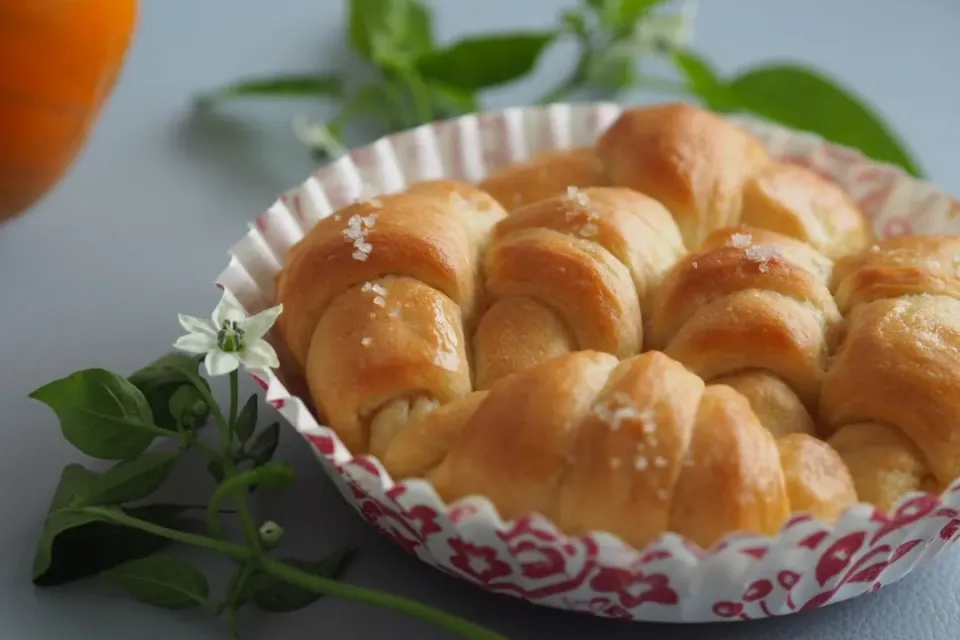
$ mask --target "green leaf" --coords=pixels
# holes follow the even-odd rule
[[[276,613],[286,613],[298,610],[311,604],[321,597],[321,595],[294,585],[290,585],[271,575],[263,573],[256,573],[248,584],[248,591],[255,606],[264,611]],[[285,559],[281,561],[313,575],[334,579],[338,578],[349,563],[354,553],[354,548],[346,547],[317,562],[311,562],[295,559]]]
[[[663,4],[666,0],[613,0],[610,4],[615,5],[614,16],[616,26],[627,28],[632,27],[636,22],[644,17],[654,8],[658,5]]]
[[[309,97],[327,97],[338,98],[342,96],[342,83],[338,77],[308,73],[301,73],[243,79],[219,88],[200,96],[199,103],[208,104],[227,99],[249,97],[290,97],[294,98]]]
[[[60,480],[55,490],[48,512],[53,512],[73,505],[76,496],[98,480],[99,476],[81,465],[73,463],[63,468]]]
[[[613,31],[616,35],[621,36],[631,31],[635,23],[644,17],[654,8],[658,5],[663,4],[666,0],[586,0],[587,5],[591,7],[597,15],[603,28]]]
[[[582,41],[587,41],[589,34],[589,30],[586,19],[583,13],[578,10],[568,9],[561,12],[561,23],[568,32],[573,34]]]
[[[684,77],[690,90],[710,109],[720,112],[728,112],[736,109],[736,100],[730,89],[710,63],[700,56],[690,51],[674,52],[674,61]]]
[[[124,563],[104,573],[105,578],[124,589],[140,602],[167,609],[183,609],[199,605],[205,607],[208,603],[209,587],[205,576],[191,564],[179,558],[170,556],[149,556]]]
[[[270,425],[257,435],[247,453],[247,458],[253,462],[255,466],[262,466],[271,460],[279,444],[280,424],[275,422]]]
[[[416,0],[350,0],[348,27],[348,39],[354,50],[380,67],[393,68],[406,66],[433,48],[432,18],[429,9]]]
[[[913,176],[922,176],[922,170],[888,124],[861,98],[821,72],[792,64],[770,64],[753,68],[732,79],[729,84],[740,109],[795,129],[811,131],[835,143],[856,148],[875,160],[899,165]]]
[[[102,475],[86,483],[74,496],[70,506],[84,506],[117,505],[145,498],[154,492],[166,481],[179,457],[178,453],[145,453],[135,458],[120,462],[108,470]]]
[[[50,383],[31,393],[30,397],[48,405],[58,416],[65,439],[85,454],[96,458],[114,460],[131,458],[143,452],[162,431],[153,424],[151,409],[144,395],[132,384],[118,375],[103,369],[86,369]]]
[[[150,405],[155,425],[175,432],[179,425],[192,430],[200,427],[209,417],[210,407],[197,387],[201,387],[209,393],[209,384],[199,373],[199,366],[201,359],[196,356],[172,351],[130,375],[127,379],[142,392]]]
[[[240,443],[246,443],[252,436],[255,430],[258,417],[258,396],[251,395],[238,414],[234,432]]]
[[[451,87],[437,82],[429,82],[428,86],[431,101],[438,118],[448,118],[475,112],[479,110],[478,102],[475,94],[455,87]]]
[[[604,55],[598,56],[586,71],[586,81],[591,85],[601,90],[614,91],[635,86],[637,79],[637,60],[628,47],[612,47]]]
[[[34,584],[43,587],[64,584],[94,575],[132,559],[148,556],[169,544],[169,540],[139,530],[99,521],[97,516],[78,512],[60,510],[68,505],[71,482],[66,479],[68,475],[77,473],[76,469],[68,472],[69,466],[64,472],[54,500],[54,507],[46,521],[34,555],[32,574]],[[127,515],[171,528],[180,522],[179,517],[186,507],[178,505],[150,505],[123,510]]]
[[[295,480],[295,470],[288,464],[280,462],[270,461],[250,472],[253,478],[252,484],[260,486],[272,491],[282,491],[292,486]]]
[[[528,74],[535,66],[542,52],[556,37],[555,31],[534,33],[507,33],[468,37],[445,49],[431,53],[418,60],[417,69],[425,78],[467,91],[472,91],[504,84],[518,79]]]

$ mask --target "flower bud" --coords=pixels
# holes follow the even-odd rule
[[[170,414],[181,427],[192,431],[202,426],[210,415],[210,407],[199,392],[191,385],[185,385],[176,389],[170,398],[169,405]]]
[[[268,548],[273,548],[277,546],[284,533],[283,527],[272,521],[264,522],[259,529],[259,537],[264,546]]]

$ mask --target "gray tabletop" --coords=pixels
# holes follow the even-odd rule
[[[343,3],[332,0],[262,2],[255,0],[144,0],[140,32],[120,85],[82,159],[58,189],[26,217],[0,228],[0,405],[4,410],[0,441],[0,503],[4,514],[0,535],[0,637],[12,639],[174,638],[196,640],[226,637],[221,622],[149,609],[92,582],[38,593],[29,582],[29,566],[37,531],[61,467],[76,456],[62,441],[51,413],[25,396],[41,384],[79,368],[99,365],[127,373],[165,351],[179,332],[175,313],[206,314],[217,300],[211,281],[225,263],[227,248],[245,231],[245,224],[285,188],[299,182],[312,167],[308,157],[291,136],[288,124],[299,109],[292,105],[235,107],[224,120],[202,121],[187,116],[192,93],[248,73],[344,64],[348,58],[341,33]],[[350,540],[362,548],[347,580],[402,593],[487,624],[513,638],[646,637],[935,639],[953,637],[960,622],[960,551],[946,554],[936,565],[861,600],[786,619],[708,627],[655,626],[604,621],[538,608],[509,598],[487,594],[419,564],[365,525],[342,501],[292,430],[285,433],[279,455],[297,465],[300,479],[291,494],[266,499],[259,508],[288,528],[291,546],[318,554]],[[960,146],[960,86],[955,79],[960,52],[954,29],[960,22],[960,4],[953,0],[906,3],[896,0],[710,0],[701,8],[696,43],[725,70],[770,57],[796,57],[828,69],[877,102],[918,153],[929,174],[949,191],[960,192],[956,160]],[[242,619],[247,638],[443,638],[447,635],[395,614],[328,599],[290,616],[248,614]],[[548,24],[561,2],[494,0],[475,3],[438,0],[440,34],[449,38],[470,30],[536,27]],[[570,53],[558,49],[550,55],[531,84],[498,92],[491,107],[524,102],[561,73]],[[185,469],[171,490],[184,501],[208,488],[199,469]]]

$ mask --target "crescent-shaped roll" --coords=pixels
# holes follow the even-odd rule
[[[960,301],[951,297],[921,294],[896,298],[883,298],[855,306],[847,320],[846,335],[824,379],[821,414],[826,435],[838,433],[843,426],[866,422],[892,426],[909,439],[922,455],[916,462],[929,470],[938,483],[945,486],[960,475],[960,366]],[[877,444],[890,441],[877,432]],[[917,458],[905,448],[904,457]],[[915,471],[903,469],[906,474],[917,475]]]
[[[408,191],[352,204],[322,220],[289,252],[287,262],[277,278],[277,297],[285,309],[278,322],[280,333],[303,372],[321,417],[333,424],[346,445],[355,453],[382,451],[382,445],[413,418],[472,391],[467,335],[483,304],[481,259],[493,225],[507,214],[489,195],[468,184],[444,180],[414,184]]]
[[[778,409],[796,414],[792,420],[807,424],[812,417],[794,412],[798,405],[788,398],[794,394],[808,415],[816,412],[824,370],[830,350],[836,340],[841,318],[826,283],[828,260],[810,248],[802,248],[796,240],[771,232],[759,232],[743,227],[716,230],[704,243],[704,249],[680,260],[657,291],[651,316],[651,344],[681,362],[709,382],[728,375],[751,372],[776,378],[768,391],[759,391],[755,379],[752,394],[778,399]],[[788,418],[781,416],[775,419],[782,424]]]
[[[607,181],[603,173],[602,167],[592,147],[578,147],[573,149],[545,152],[533,156],[525,161],[508,165],[490,173],[478,186],[493,197],[509,211],[525,205],[564,193],[568,188],[586,188],[605,185]]]
[[[822,431],[848,463],[862,497],[886,510],[910,491],[939,491],[960,475],[960,276],[960,237],[927,235],[882,239],[862,252],[837,261],[832,278],[838,305],[847,316],[843,340],[825,377],[821,407]]]
[[[628,189],[599,187],[581,190],[577,189],[516,209],[495,226],[485,261],[485,288],[491,305],[486,311],[473,338],[477,388],[485,388],[504,375],[552,357],[577,349],[599,350],[624,358],[639,352],[643,344],[643,313],[650,308],[653,293],[669,269],[685,252],[678,229],[667,211],[653,199]]]
[[[638,190],[662,202],[676,219],[687,245],[695,249],[716,229],[740,224],[770,230],[805,241],[829,258],[835,259],[864,249],[874,238],[869,223],[852,198],[836,185],[809,169],[772,159],[759,141],[735,123],[706,110],[684,103],[670,103],[626,109],[598,140],[597,152],[610,183]]]
[[[877,241],[866,250],[843,259],[836,264],[833,280],[836,300],[841,311],[846,314],[857,305],[879,299],[922,294],[936,294],[960,298],[960,236],[921,235],[889,238]]]

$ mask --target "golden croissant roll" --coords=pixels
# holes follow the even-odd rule
[[[707,547],[734,530],[774,534],[792,513],[810,513],[830,521],[857,500],[851,480],[842,460],[829,446],[805,434],[791,434],[777,440],[762,426],[744,396],[725,385],[710,385],[661,352],[649,352],[620,361],[610,354],[579,350],[498,380],[490,389],[461,397],[397,433],[387,446],[382,463],[395,478],[426,477],[446,501],[479,494],[490,499],[504,519],[541,512],[570,535],[599,530],[610,532],[639,548],[668,531],[679,533]]]
[[[675,217],[688,246],[695,249],[716,229],[740,224],[767,229],[805,241],[825,255],[833,259],[861,250],[871,242],[873,236],[868,222],[853,200],[842,189],[810,170],[771,159],[759,141],[734,123],[708,111],[682,102],[626,109],[599,139],[596,150],[610,184],[636,189],[661,201]]]
[[[832,387],[821,400],[825,431],[850,467],[862,497],[886,509],[910,491],[939,491],[958,475],[956,440],[960,439],[956,410],[950,399],[960,390],[960,379],[953,374],[956,351],[957,322],[955,317],[960,281],[957,274],[960,237],[929,235],[882,239],[860,253],[837,262],[832,279],[839,308],[849,314],[844,341],[825,380]],[[892,405],[908,418],[906,423],[886,410]],[[863,406],[871,401],[864,394],[880,403],[867,412]],[[869,351],[869,359],[857,360]],[[882,388],[893,395],[884,397]]]
[[[490,173],[478,186],[497,200],[505,209],[510,210],[563,193],[569,188],[587,188],[606,184],[601,165],[592,147],[579,147],[573,149],[544,152],[518,163],[511,164]]]
[[[823,430],[848,462],[860,492],[885,509],[910,491],[938,491],[960,475],[960,300],[960,279],[957,274],[960,238],[943,236],[916,236],[881,240],[864,252],[837,262],[834,274],[837,302],[848,314],[843,339],[825,376],[821,408]]]
[[[571,187],[568,192],[518,208],[494,227],[484,263],[486,292],[490,303],[473,338],[476,388],[484,389],[503,376],[562,353],[582,349],[604,351],[622,358],[639,353],[643,344],[643,317],[652,305],[652,295],[666,273],[685,251],[677,226],[664,207],[651,198],[627,189],[600,187],[579,190]]]
[[[493,225],[507,214],[495,200],[472,185],[450,181],[433,181],[414,185],[407,191],[352,204],[322,220],[289,252],[286,264],[276,279],[277,298],[286,308],[278,323],[281,335],[302,370],[317,408],[354,453],[379,452],[380,443],[412,419],[472,390],[467,337],[472,322],[483,307],[481,258]]]
[[[656,293],[651,318],[651,347],[661,349],[707,380],[733,386],[753,402],[755,411],[770,431],[779,435],[793,432],[812,433],[827,359],[837,336],[841,318],[827,284],[831,262],[805,243],[776,233],[742,226],[717,230],[705,239],[702,249],[679,260]]]
[[[838,306],[843,313],[847,313],[857,305],[878,299],[921,294],[935,294],[960,298],[960,236],[920,235],[889,238],[877,241],[866,250],[839,261],[833,274],[833,285]]]

